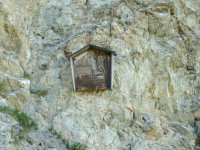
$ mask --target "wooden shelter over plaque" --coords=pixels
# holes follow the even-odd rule
[[[82,91],[93,90],[112,89],[113,87],[112,83],[113,81],[114,54],[115,56],[116,54],[114,51],[100,47],[90,44],[69,56],[71,64],[71,68],[73,84],[74,91]]]

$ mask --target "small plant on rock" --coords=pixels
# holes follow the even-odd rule
[[[63,136],[61,132],[59,134],[56,130],[55,131],[53,126],[52,125],[49,129],[49,133],[50,132],[54,135],[59,139],[61,139],[63,144],[68,148],[69,146],[68,142]]]
[[[55,130],[54,129],[52,125],[49,129],[50,132],[57,137],[57,138],[62,139],[63,144],[68,148],[70,149],[68,150],[86,150],[87,146],[84,144],[79,143],[75,143],[69,146],[69,142],[64,138],[63,139],[63,134],[62,136],[61,132],[59,133]]]
[[[26,129],[30,130],[34,129],[37,130],[37,124],[29,117],[24,113],[23,112],[19,112],[19,110],[15,109],[11,109],[8,107],[0,107],[0,112],[6,113],[10,115],[20,123],[20,127],[21,126]]]
[[[43,96],[47,95],[48,91],[46,90],[36,90],[30,89],[30,93],[33,94],[40,96],[40,97]]]
[[[30,80],[31,79],[31,75],[29,73],[25,72],[24,73],[24,78],[26,78]]]
[[[24,113],[22,112],[18,112],[20,111],[16,109],[12,109],[8,107],[0,107],[0,112],[8,114],[13,117],[13,118],[19,122],[19,124],[17,125],[12,126],[11,133],[12,137],[14,138],[16,143],[17,143],[22,140],[26,140],[31,144],[30,140],[27,140],[28,133],[32,130],[38,130],[38,127],[36,123],[29,117]]]
[[[83,144],[79,143],[76,143],[72,144],[69,148],[69,150],[86,150],[87,146]]]
[[[31,145],[33,145],[35,143],[29,138],[28,137],[27,142]]]

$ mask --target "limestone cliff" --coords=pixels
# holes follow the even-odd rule
[[[39,124],[39,130],[28,133],[34,142],[33,146],[24,140],[17,145],[13,143],[11,132],[11,126],[18,123],[5,113],[0,113],[0,149],[4,150],[45,149],[65,149],[58,139],[54,138],[47,130],[53,125],[57,132],[61,132],[64,137],[70,144],[78,142],[86,144],[89,150],[174,150],[200,149],[200,19],[200,0],[93,0],[0,0],[0,106],[7,106],[18,109],[27,114]],[[114,82],[112,91],[73,92],[70,63],[66,56],[78,50],[89,43],[114,50],[118,54],[115,58]]]

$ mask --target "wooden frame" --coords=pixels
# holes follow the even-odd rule
[[[110,88],[112,91],[113,87],[113,81],[114,67],[114,56],[112,52],[111,57],[111,86]]]
[[[74,58],[70,57],[71,68],[72,78],[73,86],[73,90],[76,91],[75,80],[74,76],[75,78],[74,72],[73,59]]]
[[[116,55],[117,54],[113,51],[99,47],[89,44],[80,50],[76,52],[69,56],[68,56],[70,60],[71,66],[72,81],[73,85],[73,90],[76,91],[99,90],[106,89],[112,90],[113,88],[113,83],[114,63],[114,55]],[[97,71],[93,70],[91,72],[91,69],[95,69],[91,66],[96,66]],[[102,68],[102,66],[104,71],[102,72],[101,73]],[[87,56],[91,56],[89,57],[87,59]],[[100,59],[101,61],[98,60]],[[100,67],[99,65],[100,62]]]

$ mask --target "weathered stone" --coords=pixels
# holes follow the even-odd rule
[[[7,144],[11,141],[11,129],[13,125],[17,124],[17,123],[10,115],[2,113],[0,113],[0,149],[7,149],[5,148]]]
[[[7,99],[5,99],[0,96],[0,107],[7,107],[8,105],[7,101],[5,100]]]
[[[20,78],[14,77],[4,74],[4,80],[6,80],[9,84],[9,85],[12,90],[16,90],[22,88],[29,90],[30,88],[30,80],[25,78]]]
[[[161,137],[164,133],[162,128],[160,120],[156,117],[152,116],[151,114],[145,113],[136,112],[135,117],[134,116],[135,122],[132,124],[134,124],[142,129],[142,131],[146,133],[148,137],[146,138],[152,139],[150,138],[154,139],[157,139]]]
[[[185,127],[178,123],[176,125],[175,123],[171,125],[173,126],[171,127],[175,127],[181,134],[182,135],[187,137],[189,141],[190,140],[195,140],[196,139],[196,135],[192,132],[189,130],[194,130],[189,126],[190,127]]]
[[[3,54],[4,55],[0,55],[0,71],[6,73],[7,73],[14,76],[18,77],[22,77],[23,75],[23,71],[21,67],[20,66],[20,65],[17,60],[15,60],[12,58],[8,56],[6,56]]]
[[[16,109],[22,110],[27,104],[30,94],[29,90],[24,89],[20,89],[18,90],[7,94],[6,99],[8,102],[12,104],[12,106]]]
[[[176,150],[195,149],[195,140],[198,141],[194,133],[199,131],[199,123],[197,119],[199,115],[200,54],[199,49],[200,28],[199,21],[200,4],[198,0],[164,0],[160,1],[148,0],[114,0],[50,0],[14,0],[2,0],[0,6],[0,81],[8,83],[8,89],[0,93],[2,98],[0,105],[6,106],[5,97],[11,107],[21,109],[37,121],[40,129],[46,129],[53,124],[56,130],[62,134],[70,143],[79,142],[87,144],[88,149],[116,150],[121,149],[151,149]],[[115,60],[113,90],[107,91],[73,92],[70,63],[65,56],[90,43],[114,50],[118,54]],[[42,137],[38,137],[43,141],[42,148],[38,142],[31,147],[25,140],[17,147],[11,143],[6,145],[6,149],[51,149],[51,140],[48,132],[42,132],[42,136],[48,140],[44,142]],[[30,85],[31,89],[48,90],[47,95],[40,97],[34,94],[29,95]],[[24,69],[31,74],[31,80],[24,79]],[[57,146],[58,141],[53,140]],[[35,135],[39,136],[40,130]]]
[[[178,102],[178,104],[180,111],[191,113],[191,112],[195,112],[199,110],[200,110],[200,97],[195,95],[188,95],[188,96],[181,98],[180,99]]]
[[[58,139],[57,140],[56,135],[51,134],[48,130],[43,130],[39,131],[33,131],[29,133],[29,138],[34,141],[34,145],[30,147],[33,149],[37,147],[39,147],[41,149],[48,149],[65,150],[66,148],[66,146],[62,143],[62,139]]]

